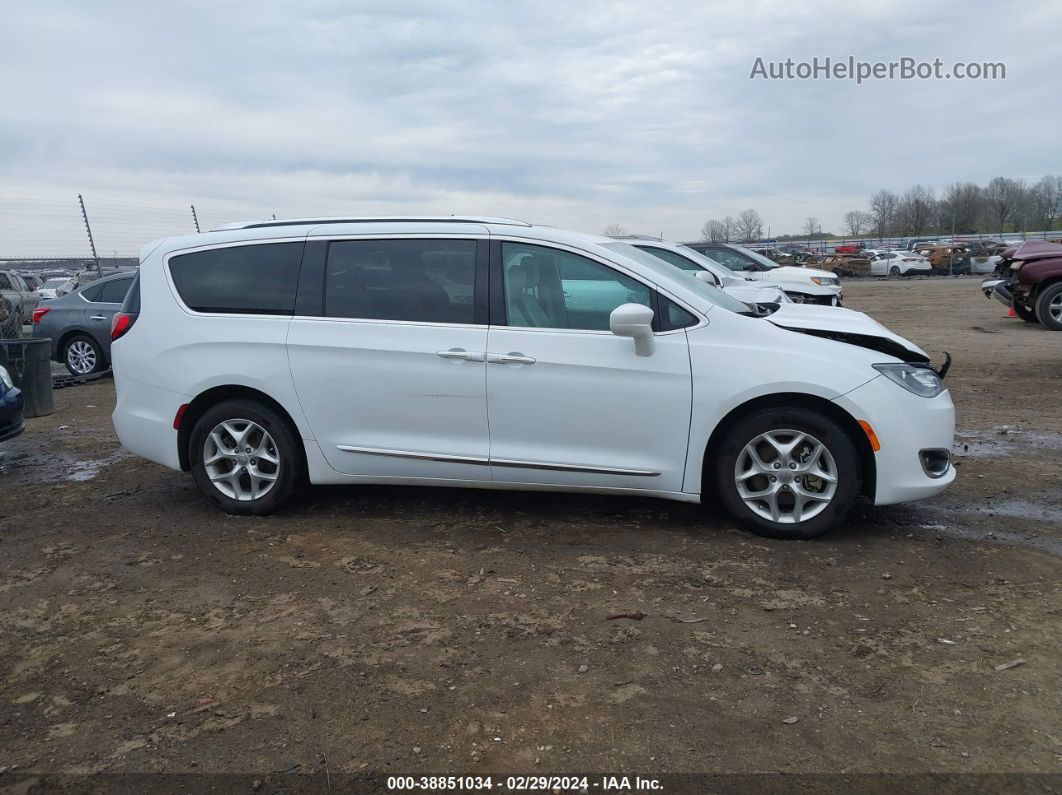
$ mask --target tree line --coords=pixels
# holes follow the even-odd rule
[[[1034,183],[1003,177],[995,177],[983,186],[973,182],[956,182],[948,185],[938,197],[933,188],[916,184],[900,194],[882,188],[871,196],[866,209],[853,209],[843,215],[843,235],[850,237],[909,237],[929,234],[942,235],[1053,230],[1062,220],[1062,176],[1047,175]],[[702,239],[717,242],[755,242],[763,239],[765,223],[756,209],[746,209],[736,216],[707,220],[700,231]],[[815,239],[837,237],[834,233],[824,232],[818,218],[811,216],[803,223],[800,234],[777,235],[777,240]],[[610,224],[604,234],[624,234],[622,227]]]
[[[916,236],[924,234],[956,234],[1014,232],[1051,230],[1062,217],[1062,176],[1046,175],[1031,185],[1024,180],[997,176],[983,186],[973,182],[956,182],[946,187],[938,198],[932,188],[917,184],[901,194],[882,189],[870,196],[867,210],[852,210],[844,215],[844,232],[851,236],[872,235],[877,237],[898,236]]]

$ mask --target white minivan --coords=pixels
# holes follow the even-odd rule
[[[303,484],[407,484],[632,494],[694,502],[716,496],[744,524],[762,535],[791,538],[815,537],[840,523],[860,494],[880,505],[932,496],[955,479],[950,457],[954,427],[953,400],[923,350],[856,312],[765,313],[651,256],[630,256],[596,238],[504,219],[447,217],[294,220],[236,225],[205,234],[156,241],[144,247],[137,279],[113,325],[113,366],[118,397],[113,419],[120,441],[132,452],[175,469],[189,470],[202,493],[223,511],[264,515],[284,505]]]

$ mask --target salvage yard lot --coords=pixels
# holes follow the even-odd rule
[[[846,302],[928,349],[938,363],[947,349],[956,359],[948,379],[958,407],[959,481],[928,503],[858,511],[846,527],[816,542],[771,542],[737,530],[721,510],[645,499],[434,489],[315,487],[293,508],[270,518],[235,518],[211,510],[188,477],[120,453],[109,422],[115,392],[109,380],[56,392],[56,414],[29,421],[26,435],[5,445],[0,476],[0,766],[45,772],[243,772],[280,778],[280,771],[366,776],[416,772],[1062,772],[1062,336],[1014,319],[980,295],[975,278],[914,281],[845,282]],[[637,610],[644,619],[609,618]]]

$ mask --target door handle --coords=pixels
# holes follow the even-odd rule
[[[102,315],[94,315],[89,317],[92,320],[106,320],[106,317]]]
[[[451,349],[438,351],[436,355],[444,359],[474,361],[485,361],[486,355],[481,352],[471,352],[458,348]]]
[[[523,364],[530,365],[535,364],[537,360],[532,357],[524,355],[518,352],[514,352],[507,354],[487,354],[486,360],[490,363],[507,364]]]

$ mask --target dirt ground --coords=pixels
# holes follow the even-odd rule
[[[1062,773],[1062,336],[1012,318],[979,294],[977,277],[912,281],[846,282],[847,302],[924,346],[938,361],[949,350],[956,360],[948,380],[959,410],[958,480],[948,492],[925,503],[857,511],[848,526],[816,542],[769,542],[740,531],[720,510],[647,499],[381,487],[315,488],[284,514],[264,519],[224,517],[201,500],[189,477],[121,453],[109,422],[115,394],[110,380],[57,391],[55,415],[29,421],[25,436],[4,445],[0,483],[0,784],[27,773],[246,773],[271,783],[283,774],[325,772],[379,782],[394,773],[745,773],[757,771],[800,773]],[[607,618],[615,611],[642,611],[643,620]]]

